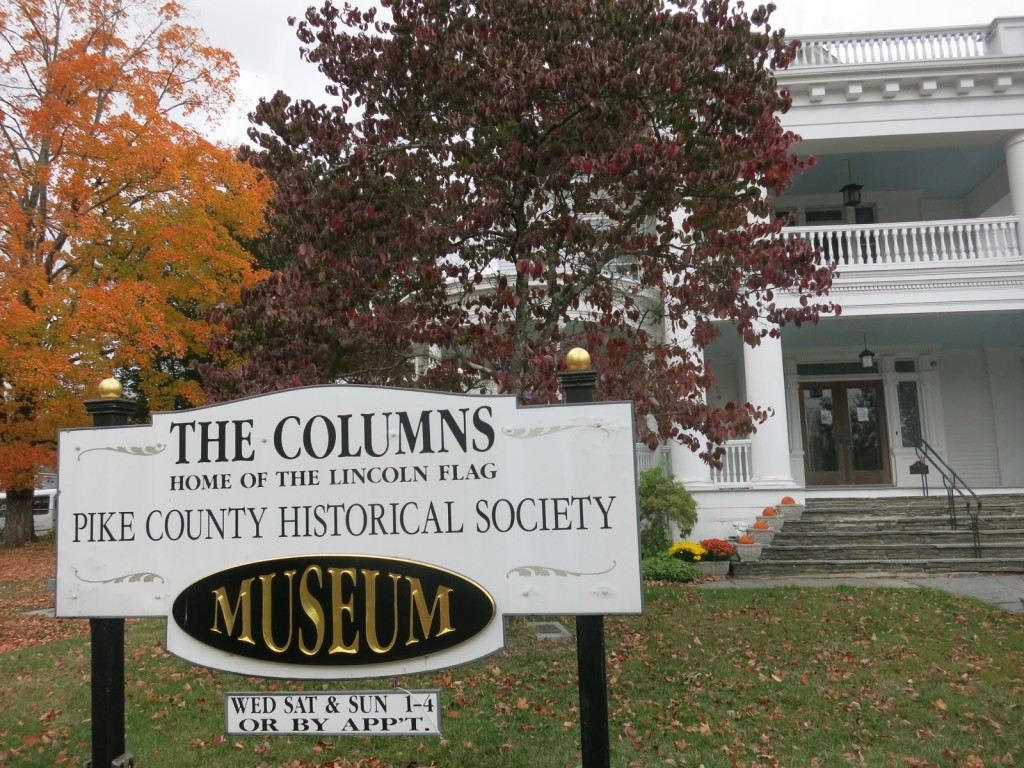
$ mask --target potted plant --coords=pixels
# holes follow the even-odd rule
[[[707,575],[722,576],[728,575],[730,570],[729,561],[736,556],[736,548],[731,542],[720,539],[711,538],[700,541],[700,545],[706,552],[703,559],[698,565],[698,569]]]
[[[712,554],[707,548],[700,544],[690,541],[681,541],[672,545],[668,551],[670,556],[693,565],[701,575],[728,575],[729,565],[727,560],[717,560],[717,553],[724,551],[722,547],[716,547],[716,554]],[[722,542],[730,546],[727,542]]]

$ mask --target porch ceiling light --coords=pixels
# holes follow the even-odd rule
[[[860,204],[861,200],[861,190],[864,186],[852,183],[852,171],[848,160],[848,171],[849,183],[840,189],[841,194],[842,192],[844,206],[854,207]]]
[[[868,369],[873,367],[875,363],[874,357],[875,357],[874,353],[868,349],[866,342],[866,333],[864,333],[864,350],[858,354],[863,368]]]

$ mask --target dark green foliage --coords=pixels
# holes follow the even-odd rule
[[[669,556],[663,552],[658,554],[653,554],[645,557],[642,563],[644,580],[653,581],[690,582],[696,580],[700,574],[693,565]]]
[[[696,502],[682,484],[671,475],[666,475],[660,467],[646,470],[640,474],[638,487],[639,512],[641,527],[641,552],[644,557],[665,553],[672,541],[670,525],[675,523],[683,536],[687,535],[697,521]]]

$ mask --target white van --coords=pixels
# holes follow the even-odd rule
[[[55,525],[57,512],[57,491],[53,489],[36,489],[34,496],[34,523],[35,535],[40,536],[46,534],[53,530]],[[6,494],[0,491],[0,531],[4,530],[6,523]]]

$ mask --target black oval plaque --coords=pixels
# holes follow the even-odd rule
[[[247,658],[285,663],[327,666],[373,665],[422,657],[460,645],[480,633],[495,616],[494,600],[481,586],[457,573],[416,561],[360,555],[321,555],[278,558],[240,565],[206,576],[186,588],[174,601],[172,617],[185,633],[208,646]]]

